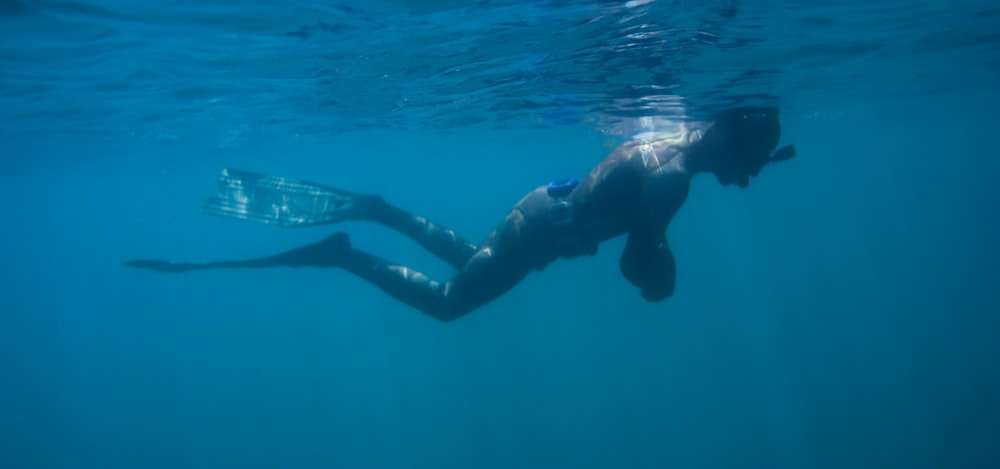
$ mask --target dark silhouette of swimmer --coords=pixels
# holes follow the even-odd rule
[[[406,235],[458,270],[452,279],[442,283],[406,266],[398,265],[352,246],[347,234],[339,231],[318,242],[267,257],[244,260],[200,263],[187,263],[156,260],[131,260],[124,265],[166,273],[219,268],[310,267],[338,267],[361,277],[392,296],[441,321],[452,321],[504,294],[534,270],[541,270],[556,259],[596,254],[599,243],[626,233],[628,238],[619,266],[625,278],[639,288],[644,298],[655,303],[673,295],[676,272],[675,261],[664,235],[668,224],[687,197],[692,176],[699,173],[713,173],[721,184],[746,187],[768,162],[787,160],[796,154],[790,144],[773,153],[780,139],[777,108],[744,107],[722,111],[709,122],[684,124],[678,131],[634,140],[619,146],[582,180],[566,179],[536,188],[520,200],[497,227],[477,246],[449,229],[391,205],[378,196],[357,194],[306,182],[227,170],[220,177],[220,194],[206,202],[205,210],[212,214],[286,226],[320,225],[349,220],[376,222]]]

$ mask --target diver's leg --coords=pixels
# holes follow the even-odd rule
[[[499,257],[487,247],[478,251],[469,261],[450,281],[443,283],[434,280],[421,273],[404,266],[394,264],[364,251],[352,248],[342,268],[366,280],[395,298],[436,319],[447,322],[458,318],[500,296],[514,286],[531,271],[530,267],[523,266],[519,259],[506,259]]]
[[[329,267],[341,265],[350,247],[350,241],[345,233],[339,232],[331,235],[318,242],[270,256],[245,260],[204,262],[177,262],[162,260],[131,260],[124,263],[125,266],[162,272],[185,272],[197,270],[218,269],[262,268],[286,266],[291,267]]]
[[[369,253],[351,248],[340,267],[368,281],[392,296],[441,321],[451,321],[495,299],[520,282],[534,267],[535,259],[522,238],[524,219],[520,212],[512,211],[501,226],[488,237],[453,278],[444,284],[404,266],[396,265]]]
[[[364,251],[352,248],[346,233],[338,232],[316,243],[271,256],[246,260],[192,263],[157,260],[134,260],[125,262],[125,266],[162,272],[183,272],[212,269],[286,267],[340,267],[366,280],[392,296],[441,321],[451,321],[496,298],[514,286],[530,272],[530,266],[523,265],[524,258],[511,250],[500,249],[489,240],[449,282],[441,283],[407,267],[394,264]]]
[[[223,170],[218,179],[219,193],[205,201],[203,211],[211,215],[283,226],[316,226],[354,220],[364,220],[379,223],[403,233],[457,269],[461,268],[478,248],[451,230],[389,205],[380,197],[370,194],[359,194],[305,181],[234,170]]]
[[[370,198],[367,204],[368,208],[362,218],[366,220],[378,223],[397,231],[409,237],[433,254],[448,263],[456,269],[461,269],[478,250],[477,246],[458,235],[455,231],[408,212],[386,203],[380,196],[365,196]]]
[[[380,197],[372,195],[357,196],[357,205],[361,208],[353,219],[379,223],[408,236],[433,254],[449,263],[457,270],[461,269],[477,250],[477,246],[460,237],[452,230],[385,203]],[[181,272],[225,268],[260,268],[286,266],[294,267],[313,266],[327,267],[340,265],[343,252],[351,245],[346,234],[338,232],[319,242],[271,256],[246,260],[206,262],[177,262],[162,260],[132,260],[125,262],[126,266],[164,272]]]

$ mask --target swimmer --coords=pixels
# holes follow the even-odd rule
[[[556,260],[596,254],[599,243],[624,234],[628,238],[620,260],[620,272],[651,302],[660,302],[674,293],[676,265],[665,235],[667,226],[688,195],[691,178],[698,173],[713,173],[721,184],[745,188],[766,164],[791,159],[796,149],[789,144],[774,152],[781,134],[776,107],[740,107],[720,112],[709,122],[683,124],[678,132],[648,136],[620,145],[583,179],[569,178],[541,186],[526,194],[480,244],[474,244],[447,228],[396,207],[376,195],[354,193],[302,181],[224,169],[220,177],[220,193],[206,202],[204,209],[208,214],[286,226],[326,225],[351,220],[375,222],[404,234],[457,270],[455,276],[443,282],[354,247],[346,233],[338,231],[320,241],[271,256],[252,259],[196,263],[155,260],[129,260],[123,265],[160,272],[183,272],[207,269],[290,267],[338,267],[364,279],[395,298],[436,319],[450,322],[484,305],[511,289],[534,270],[541,270]]]

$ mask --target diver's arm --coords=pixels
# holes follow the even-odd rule
[[[663,167],[648,173],[643,179],[641,200],[637,217],[629,230],[627,243],[620,262],[620,267],[623,274],[629,281],[640,288],[645,299],[655,302],[660,301],[673,294],[676,276],[676,264],[666,239],[665,231],[669,223],[686,198],[690,181],[687,175]]]
[[[627,280],[641,289],[642,296],[647,300],[653,302],[658,302],[672,295],[674,291],[676,275],[676,267],[674,257],[670,250],[664,234],[646,230],[636,230],[629,233],[627,244],[620,261],[621,271]]]

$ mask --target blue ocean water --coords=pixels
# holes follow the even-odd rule
[[[2,0],[0,12],[0,467],[567,467],[995,467],[1000,465],[1000,224],[996,205],[1000,200],[1000,11],[993,2],[879,1],[404,1],[48,1]],[[667,231],[679,268],[676,295],[661,303],[646,303],[617,271],[623,239],[603,244],[597,256],[554,263],[501,298],[453,323],[437,323],[342,271],[313,269],[203,272],[172,276],[125,269],[120,262],[137,256],[195,260],[253,257],[318,240],[333,229],[283,229],[205,216],[198,211],[220,169],[229,167],[311,180],[355,191],[372,192],[479,240],[523,193],[552,179],[584,174],[628,137],[736,105],[779,105],[785,142],[797,144],[798,158],[766,169],[746,190],[720,186],[709,176],[695,178],[690,197]],[[452,271],[407,239],[376,225],[344,224],[356,245],[443,279]]]

